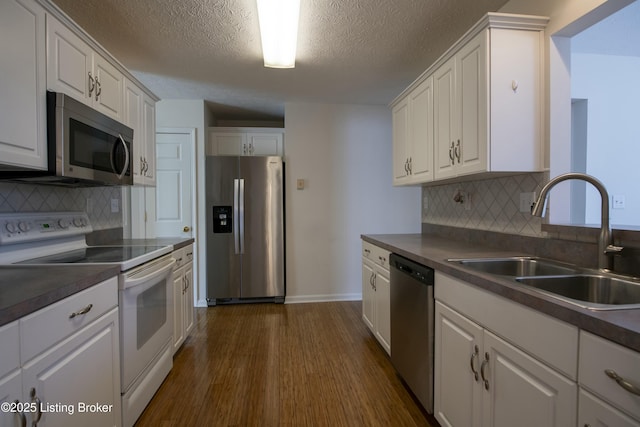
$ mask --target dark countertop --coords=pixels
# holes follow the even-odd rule
[[[69,266],[49,266],[43,267],[6,265],[8,266],[0,266],[0,326],[11,322],[51,304],[117,275],[120,271],[120,266],[83,266],[79,265]]]
[[[520,255],[530,255],[525,253],[515,253],[511,251],[502,251],[498,249],[421,234],[403,234],[401,235],[361,235],[363,240],[412,260],[501,296],[542,312],[617,343],[640,352],[640,309],[626,310],[595,311],[579,307],[524,287],[509,278],[476,271],[458,264],[446,261],[451,258],[496,257]]]
[[[194,243],[194,238],[181,238],[178,237],[174,238],[162,238],[140,239],[118,239],[101,243],[103,245],[110,245],[133,246],[139,245],[160,246],[166,246],[170,245],[173,246],[173,250],[176,250]]]

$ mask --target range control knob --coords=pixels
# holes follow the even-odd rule
[[[5,226],[6,230],[10,233],[14,233],[17,231],[17,227],[15,223],[11,222],[7,222]]]
[[[18,227],[20,231],[25,232],[29,231],[31,228],[29,223],[22,221],[23,222],[19,222]]]
[[[58,224],[60,228],[65,229],[69,228],[70,224],[70,221],[67,219],[63,218],[63,219],[58,220]]]
[[[74,218],[73,221],[74,226],[78,227],[82,227],[86,225],[85,220],[81,217],[76,217],[78,218]]]

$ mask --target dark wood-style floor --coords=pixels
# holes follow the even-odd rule
[[[437,425],[418,405],[396,375],[389,358],[363,324],[360,302],[331,302],[287,305],[265,304],[222,306],[196,309],[196,324],[191,335],[176,355],[172,371],[138,421],[136,426],[425,426]]]

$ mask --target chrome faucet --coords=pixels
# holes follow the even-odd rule
[[[621,252],[623,248],[619,246],[614,246],[609,219],[609,196],[607,191],[601,181],[589,175],[581,173],[567,173],[558,176],[550,180],[542,189],[539,196],[534,205],[531,212],[533,216],[542,217],[548,193],[554,186],[560,182],[573,179],[582,180],[591,184],[599,191],[601,198],[601,229],[598,242],[598,268],[601,270],[613,270],[613,260],[612,256]]]

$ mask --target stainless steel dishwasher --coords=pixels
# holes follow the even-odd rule
[[[391,318],[391,361],[398,373],[428,413],[433,413],[434,325],[434,296],[433,292],[434,276],[434,271],[430,268],[395,254],[390,254]]]

